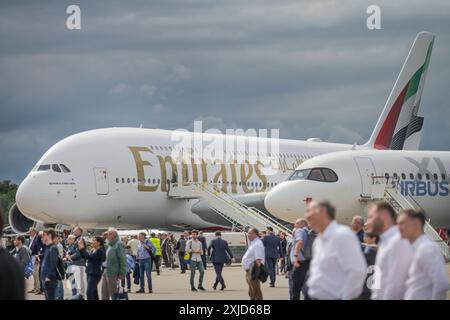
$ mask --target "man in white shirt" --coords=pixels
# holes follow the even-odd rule
[[[380,202],[369,206],[366,227],[367,231],[375,234],[380,235],[379,246],[375,262],[374,283],[371,288],[372,292],[371,299],[382,300],[398,300],[403,299],[406,289],[406,281],[408,277],[408,271],[411,264],[413,255],[411,245],[406,239],[402,239],[396,223],[397,214],[390,204],[386,202]]]
[[[404,299],[411,300],[445,300],[449,288],[449,284],[445,266],[445,262],[441,251],[438,245],[434,242],[424,233],[425,215],[423,212],[408,209],[400,212],[397,218],[397,221],[402,238],[406,239],[412,244],[414,253],[412,263],[409,269],[409,275],[406,284],[406,291]]]
[[[355,299],[361,294],[366,276],[367,266],[361,248],[360,243],[357,237],[348,226],[338,224],[335,220],[335,208],[327,201],[323,201],[319,202],[311,201],[308,205],[307,211],[305,217],[308,221],[312,229],[319,233],[313,245],[313,256],[309,270],[310,274],[307,281],[308,295],[313,299],[325,300],[336,299]]]
[[[254,266],[258,267],[265,263],[265,248],[259,236],[259,231],[254,228],[248,230],[247,235],[250,242],[249,246],[247,250],[242,259],[242,265],[246,273],[246,280],[248,284],[249,288],[249,295],[251,300],[262,300],[263,298],[259,279],[252,279],[252,270]]]
[[[190,265],[191,271],[190,282],[191,286],[191,290],[195,292],[198,291],[195,287],[194,283],[195,277],[196,269],[198,269],[200,274],[199,279],[199,284],[198,289],[205,292],[205,289],[202,284],[203,284],[204,272],[204,267],[201,255],[202,255],[203,251],[203,247],[201,243],[198,238],[199,232],[196,230],[191,231],[192,239],[186,242],[186,251],[191,253]]]

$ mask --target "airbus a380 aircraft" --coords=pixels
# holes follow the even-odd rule
[[[434,228],[450,228],[450,216],[449,212],[450,204],[449,186],[450,178],[450,152],[444,151],[401,151],[379,150],[358,150],[331,153],[313,158],[301,164],[286,182],[281,183],[270,191],[265,198],[265,205],[272,214],[285,217],[291,221],[303,215],[306,209],[306,203],[311,200],[321,200],[326,199],[332,202],[337,208],[338,220],[349,223],[353,215],[363,215],[366,203],[360,200],[371,196],[376,183],[393,182],[399,183],[398,190],[412,205],[421,207],[426,213]],[[385,178],[377,181],[380,176]]]
[[[12,207],[9,216],[11,226],[18,232],[23,232],[36,221],[46,223],[79,224],[87,227],[100,228],[111,226],[126,228],[157,227],[161,228],[192,227],[203,229],[220,228],[229,226],[227,222],[212,211],[196,211],[194,205],[198,204],[198,200],[174,200],[167,197],[169,181],[196,181],[219,184],[223,191],[238,197],[255,194],[263,194],[288,177],[297,166],[304,161],[320,154],[351,149],[418,149],[423,118],[417,116],[419,105],[434,39],[434,34],[423,32],[418,34],[407,57],[369,141],[361,146],[316,141],[280,140],[275,141],[265,138],[195,133],[136,128],[116,128],[93,130],[71,136],[57,143],[47,151],[20,185],[16,197],[17,204]],[[207,145],[212,140],[222,140],[222,147],[220,151],[227,155],[227,159],[218,159],[212,154],[205,154],[205,147],[196,148],[196,141],[200,141],[202,145]],[[186,156],[187,149],[200,156],[185,157],[183,162],[176,160],[179,150]],[[278,143],[278,149],[253,149],[249,146],[274,145]],[[188,142],[181,151],[179,141],[173,139],[174,135]],[[228,149],[230,145],[238,145],[237,149]],[[272,169],[271,174],[267,174],[267,169]],[[263,158],[271,160],[268,164]]]

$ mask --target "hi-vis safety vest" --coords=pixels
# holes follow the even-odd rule
[[[162,255],[161,244],[161,239],[154,237],[156,238],[150,238],[151,243],[152,242],[156,249],[155,256],[160,256]]]

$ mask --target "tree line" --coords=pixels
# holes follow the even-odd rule
[[[8,213],[11,207],[15,202],[15,198],[18,187],[18,185],[13,183],[9,180],[2,180],[4,181],[0,181],[0,208],[2,212],[3,216],[4,223],[8,223]]]

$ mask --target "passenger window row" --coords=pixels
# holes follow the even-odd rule
[[[263,156],[270,157],[274,156],[276,157],[291,158],[310,159],[314,156],[310,154],[304,154],[298,155],[300,154],[284,153],[261,152],[257,151],[258,152],[241,151],[237,150],[239,151],[227,152],[229,153],[234,155],[234,156],[238,155],[247,156],[251,155],[254,156]],[[184,152],[185,147],[177,148],[170,146],[164,146],[152,145],[149,147],[153,150],[164,151],[169,151]],[[195,152],[199,151],[196,149],[194,149],[194,153]]]
[[[408,176],[409,180],[416,180],[414,179],[420,180],[424,179],[425,180],[431,180],[436,181],[440,179],[444,181],[449,180],[450,180],[450,173],[447,177],[447,174],[443,173],[438,174],[436,173],[431,174],[429,173],[421,174],[423,173],[417,173],[415,176],[413,173],[409,173],[408,175],[404,173],[401,173],[400,176],[397,173],[393,173],[391,176],[389,173],[385,173],[384,175],[386,179],[392,178],[395,179],[399,179],[399,176],[402,180],[406,180]]]
[[[126,183],[128,184],[133,183],[133,184],[137,182],[137,178],[117,178],[116,177],[115,182],[119,184],[120,183],[124,184]],[[244,184],[249,187],[262,187],[264,183],[260,182],[248,182],[248,181]],[[161,179],[149,178],[147,180],[143,181],[144,183],[153,184],[159,184]],[[227,181],[226,185],[230,186],[231,185],[237,185],[242,186],[242,182],[240,181],[238,182],[240,183]],[[268,187],[273,187],[277,185],[277,183],[275,182],[269,182],[264,184]],[[222,184],[222,181],[218,181],[219,184]],[[210,181],[211,185],[213,182],[211,179]]]

